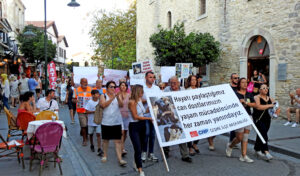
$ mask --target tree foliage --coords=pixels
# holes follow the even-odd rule
[[[25,58],[27,58],[27,62],[34,63],[32,62],[37,62],[37,64],[44,60],[45,55],[44,48],[44,34],[43,30],[39,28],[32,25],[27,25],[23,30],[17,37],[18,42],[19,40],[20,46],[20,50],[24,55]],[[47,39],[47,57],[48,61],[51,61],[56,55],[56,44],[53,44],[51,40]],[[25,32],[30,30],[37,35],[34,37],[28,37],[24,35]]]
[[[90,31],[90,35],[93,40],[92,45],[94,49],[94,56],[91,58],[99,62],[103,61],[108,68],[111,68],[112,64],[112,58],[114,58],[114,68],[128,70],[131,66],[132,62],[135,62],[136,58],[136,2],[134,2],[132,6],[125,12],[121,11],[111,12],[108,13],[102,10],[97,13],[94,17],[93,27]]]
[[[196,67],[200,67],[209,63],[214,62],[219,58],[220,52],[220,43],[214,39],[214,37],[208,33],[191,32],[187,36],[184,30],[184,24],[182,23],[180,24],[176,24],[171,30],[164,29],[160,26],[158,26],[159,32],[152,34],[150,38],[150,42],[155,49],[155,57],[156,65],[161,66],[173,66],[177,63],[192,63]]]

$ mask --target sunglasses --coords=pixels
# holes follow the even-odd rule
[[[115,90],[116,86],[109,86],[109,88],[114,88]]]
[[[265,88],[260,88],[263,90],[268,90],[270,88],[267,87]]]
[[[232,79],[239,79],[239,77],[235,77]]]

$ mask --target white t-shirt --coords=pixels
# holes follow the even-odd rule
[[[37,103],[36,106],[41,111],[47,110],[54,111],[59,109],[58,104],[56,100],[53,100],[53,99],[48,102],[45,97],[41,98],[40,98]],[[52,102],[51,105],[50,107],[50,102]]]
[[[153,83],[150,89],[146,84],[146,82],[143,86],[144,94],[142,98],[142,99],[147,100],[147,94],[150,93],[157,93],[158,95],[162,92],[159,87],[154,84]],[[145,117],[151,117],[150,113],[146,113],[148,114],[144,114]],[[144,104],[144,108],[147,109],[148,107],[148,105],[146,104]]]
[[[24,79],[20,78],[19,81],[21,83],[20,87],[20,91],[23,92],[29,91],[28,80],[30,79],[26,78]]]
[[[110,105],[103,110],[103,114],[102,125],[110,126],[121,125],[123,126],[123,121],[120,110],[119,105],[117,99],[118,98],[114,98],[114,99],[110,104]],[[108,101],[110,99],[109,96],[106,96],[106,101]]]
[[[299,108],[300,108],[300,103],[295,102],[296,107]],[[296,98],[299,102],[300,99],[300,96],[296,95],[295,96],[295,100]]]
[[[99,102],[99,100],[97,101],[95,101],[91,99],[92,100],[89,100],[85,106],[85,109],[88,111],[95,111],[96,109],[96,107]],[[98,125],[94,123],[94,113],[90,114],[88,114],[88,126],[98,126]]]

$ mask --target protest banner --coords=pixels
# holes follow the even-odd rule
[[[57,81],[56,68],[55,63],[52,61],[48,64],[47,69],[47,70],[49,74],[49,81],[50,85],[49,85],[51,89],[56,89],[56,79]]]
[[[169,78],[172,78],[170,77],[175,76],[175,67],[173,66],[164,66],[162,67],[161,68],[161,82],[168,82],[169,80]]]
[[[227,83],[222,85],[214,86],[199,89],[171,92],[162,92],[160,95],[151,93],[147,94],[147,100],[152,117],[154,126],[157,134],[157,138],[161,147],[169,146],[214,136],[235,130],[250,125],[252,125],[264,143],[264,141],[254,124],[251,118],[247,113],[230,86]]]
[[[126,77],[127,75],[127,71],[121,70],[108,69],[104,69],[104,75],[103,84],[105,84],[109,81],[113,81],[117,84],[115,85],[119,85],[119,80]]]
[[[80,79],[83,78],[87,78],[88,82],[88,84],[94,84],[98,78],[98,67],[73,67],[74,79],[74,83],[76,84],[80,84]]]
[[[133,74],[133,70],[131,69],[129,70],[130,80],[130,85],[137,85],[135,84],[143,85],[145,81],[144,82],[145,76],[144,74]]]
[[[192,75],[192,70],[193,64],[191,63],[177,63],[175,64],[176,70],[176,75],[177,77],[182,79],[183,78],[188,78],[189,75]]]
[[[149,71],[153,71],[153,69],[152,62],[150,60],[146,60],[144,61],[143,61],[132,63],[132,67],[134,75],[135,74],[140,74],[145,73]]]

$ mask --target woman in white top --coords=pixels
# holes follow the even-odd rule
[[[2,94],[3,96],[3,105],[8,109],[10,109],[8,102],[8,98],[10,97],[10,87],[9,82],[7,76],[7,74],[1,74],[2,81],[1,82],[1,86],[3,90]]]
[[[129,127],[129,135],[131,139],[133,147],[134,147],[134,155],[136,166],[140,174],[140,176],[144,176],[144,172],[142,170],[142,164],[141,153],[142,153],[141,149],[142,141],[144,141],[145,135],[145,129],[146,127],[145,120],[152,120],[152,118],[148,117],[143,117],[144,113],[146,112],[143,105],[142,101],[143,93],[143,86],[139,85],[135,85],[132,89],[131,95],[128,106],[129,110],[129,122],[130,120]]]
[[[37,76],[39,75],[37,74],[35,75],[35,79],[38,84],[35,89],[37,98],[37,101],[40,97],[42,85],[41,79]]]
[[[19,92],[19,85],[18,87],[19,82],[16,77],[12,75],[11,80],[10,87],[11,85],[11,102],[12,106],[16,107],[16,105],[18,101],[20,95]]]
[[[120,166],[126,166],[127,162],[122,159],[122,144],[121,140],[122,132],[122,128],[123,122],[121,114],[120,109],[123,105],[122,100],[120,100],[120,98],[119,94],[116,94],[115,91],[116,85],[114,81],[109,81],[106,85],[107,90],[107,94],[102,94],[100,98],[100,104],[103,109],[103,117],[101,126],[103,143],[103,148],[104,152],[101,161],[106,163],[107,159],[107,153],[109,142],[109,140],[114,140],[115,146],[116,151]]]
[[[67,84],[64,78],[62,78],[61,89],[60,99],[63,105],[64,105],[66,99],[67,91]]]

